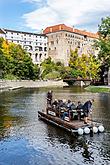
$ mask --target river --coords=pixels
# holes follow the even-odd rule
[[[46,105],[46,93],[50,88],[32,88],[22,89],[14,91],[4,92],[0,93],[0,165],[87,165],[110,165],[110,94],[102,93],[103,94],[86,92],[83,88],[70,88],[68,87],[62,88],[53,88],[53,97],[59,99],[70,99],[76,103],[80,100],[81,102],[85,102],[87,99],[94,98],[95,102],[94,101],[93,119],[104,124],[105,129],[105,133],[94,134],[93,138],[87,135],[76,137],[60,129],[44,122],[38,119],[38,110],[44,110]]]

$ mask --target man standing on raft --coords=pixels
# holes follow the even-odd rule
[[[89,100],[86,102],[85,103],[83,106],[84,118],[84,124],[87,124],[88,118],[89,115],[92,110],[92,104],[94,101],[94,99],[90,100]]]

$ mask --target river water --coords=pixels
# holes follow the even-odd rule
[[[93,119],[104,124],[105,129],[105,133],[96,134],[92,137],[89,135],[87,135],[76,137],[56,127],[46,123],[38,119],[38,110],[44,110],[46,105],[46,93],[49,89],[45,88],[23,89],[19,90],[0,93],[0,165],[87,165],[110,165],[110,94],[102,94],[85,92],[83,88],[70,88],[64,87],[66,88],[53,88],[53,97],[60,99],[70,99],[76,103],[80,100],[80,101],[85,102],[87,99],[94,98],[95,102],[94,103]]]

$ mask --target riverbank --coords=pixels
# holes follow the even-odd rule
[[[33,88],[48,87],[60,87],[67,86],[69,85],[65,82],[63,82],[63,80],[56,81],[50,80],[46,81],[40,80],[35,81],[29,80],[20,80],[22,81],[16,80],[8,80],[4,81],[6,80],[1,80],[0,83],[0,90],[4,91],[5,89],[5,91],[9,90],[13,90],[23,88]]]
[[[109,93],[110,91],[110,86],[89,86],[85,88],[85,90],[90,92],[97,93],[97,92],[100,93]]]

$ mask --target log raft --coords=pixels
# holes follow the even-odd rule
[[[92,122],[90,119],[90,122],[88,124],[84,124],[84,121],[83,120],[79,121],[80,120],[75,120],[69,121],[63,120],[60,118],[56,116],[54,115],[56,114],[49,114],[39,111],[38,112],[38,117],[42,120],[46,121],[57,126],[66,130],[67,131],[72,132],[70,133],[77,135],[75,134],[80,135],[93,133],[104,132],[104,128],[102,124],[96,122]]]

